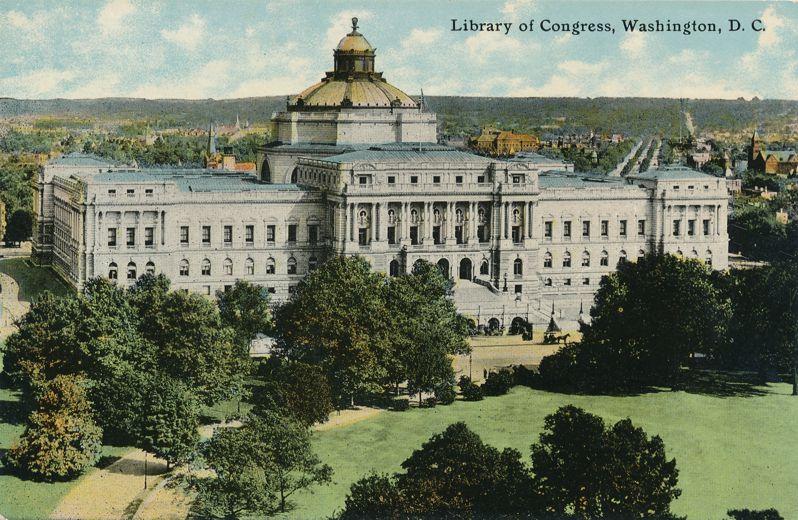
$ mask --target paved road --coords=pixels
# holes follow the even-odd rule
[[[617,165],[615,169],[610,172],[609,175],[610,176],[620,177],[623,170],[625,166],[634,156],[637,151],[643,144],[643,140],[639,140],[634,146],[626,157]]]

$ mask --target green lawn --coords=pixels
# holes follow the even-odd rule
[[[14,279],[20,285],[20,299],[26,301],[30,301],[44,291],[48,290],[57,295],[66,295],[72,291],[50,268],[33,266],[30,262],[28,258],[9,258],[0,260],[0,273],[5,273]]]
[[[314,494],[296,497],[300,508],[289,517],[324,518],[340,508],[351,483],[371,471],[390,472],[400,471],[400,463],[433,434],[442,431],[449,423],[463,420],[488,443],[500,448],[510,446],[520,450],[528,460],[529,446],[536,441],[546,415],[563,405],[573,403],[612,422],[629,417],[651,435],[658,434],[663,438],[669,456],[676,457],[682,495],[674,504],[675,512],[698,520],[721,520],[729,508],[777,508],[785,518],[798,518],[798,450],[795,445],[798,428],[798,397],[789,396],[791,389],[786,383],[769,386],[765,394],[746,397],[719,397],[681,392],[660,392],[628,397],[580,396],[541,392],[518,386],[507,396],[489,398],[477,403],[458,402],[450,406],[399,412],[384,412],[373,418],[348,426],[315,433],[315,444],[322,459],[334,467],[334,484],[316,489]]]

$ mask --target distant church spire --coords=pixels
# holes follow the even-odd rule
[[[239,119],[239,115],[237,113],[236,117],[236,121],[235,126],[236,130],[240,130],[241,128]]]
[[[423,88],[421,88],[420,98],[419,103],[419,108],[421,112],[425,112],[426,111],[425,100],[423,90]]]
[[[208,136],[208,155],[212,155],[216,153],[216,139],[214,127],[212,122],[209,123]]]

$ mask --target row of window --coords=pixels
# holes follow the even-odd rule
[[[696,232],[696,219],[687,219],[687,236],[695,236]],[[681,225],[682,221],[679,219],[673,219],[672,236],[681,236]],[[704,236],[710,236],[711,220],[709,219],[703,219],[702,224],[702,231]]]
[[[571,238],[573,234],[572,225],[572,221],[568,220],[562,222],[562,238]],[[618,229],[620,238],[628,236],[628,222],[626,219],[618,220]],[[544,238],[551,239],[553,236],[554,221],[544,221]],[[609,220],[600,220],[600,237],[609,237]],[[587,238],[591,238],[591,221],[582,221],[582,237]],[[646,232],[646,219],[641,219],[637,221],[637,232],[638,236],[645,236]]]
[[[373,183],[371,175],[360,175],[358,178],[358,185],[363,186],[368,186]],[[386,178],[387,184],[392,185],[397,183],[397,175],[388,175]],[[419,184],[420,176],[416,175],[409,175],[409,184]],[[442,184],[442,176],[438,175],[432,175],[431,180],[432,184]],[[460,175],[455,175],[455,184],[464,184],[464,176]],[[524,175],[519,175],[517,176],[513,176],[513,183],[522,183],[524,179]],[[485,183],[487,178],[483,175],[479,175],[476,179],[476,183]]]
[[[131,188],[126,188],[126,196],[131,197],[135,197],[135,189]],[[154,195],[154,190],[151,188],[145,188],[145,196],[150,197]],[[109,196],[114,197],[117,195],[117,191],[114,187],[114,189],[108,189],[107,193]]]
[[[553,268],[553,256],[550,252],[546,252],[543,257],[543,268]],[[562,261],[562,266],[567,268],[572,267],[572,255],[568,250],[563,254]],[[591,254],[587,251],[583,251],[581,258],[581,267],[590,267],[591,263]],[[600,253],[599,264],[601,266],[609,267],[609,253],[605,250]],[[625,250],[621,250],[619,256],[619,261],[625,261],[627,258],[627,254]],[[638,258],[645,256],[645,252],[642,250],[638,250]]]
[[[137,228],[128,226],[125,230],[125,245],[130,248],[137,246]],[[308,233],[307,237],[310,244],[316,244],[319,239],[319,224],[308,224],[307,229]],[[253,246],[255,242],[255,225],[244,225],[244,243]],[[118,229],[110,226],[107,230],[107,246],[114,247],[119,246],[118,237]],[[233,242],[233,225],[224,225],[222,229],[223,245],[232,246]],[[212,233],[211,226],[203,225],[201,229],[201,244],[209,246],[212,242]],[[186,245],[190,244],[190,226],[180,226],[179,235],[180,245]],[[151,248],[154,244],[154,227],[144,227],[144,245]],[[287,227],[287,242],[296,242],[298,225],[290,223]],[[276,239],[276,225],[266,225],[266,243],[274,243]]]
[[[186,259],[182,259],[178,265],[178,274],[182,277],[186,277],[190,275],[191,269],[190,262]],[[200,265],[200,271],[202,276],[212,276],[212,265],[210,259],[203,259]],[[126,277],[129,281],[137,279],[137,267],[136,263],[131,261],[127,264]],[[297,267],[297,260],[291,256],[286,263],[286,274],[293,275],[298,274]],[[256,275],[256,267],[253,259],[247,258],[244,264],[244,274],[249,275]],[[228,258],[223,261],[222,266],[223,274],[229,276],[234,275],[233,261]],[[273,258],[269,258],[266,263],[264,269],[265,274],[276,274],[276,263]],[[114,261],[109,265],[108,278],[112,280],[118,279],[118,266]],[[315,270],[318,266],[318,261],[316,257],[310,257],[308,261],[308,272]],[[150,261],[145,265],[145,272],[151,274],[155,274],[155,264]]]

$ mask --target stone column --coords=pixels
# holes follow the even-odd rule
[[[478,218],[476,208],[478,207],[478,203],[473,201],[469,203],[468,222],[468,235],[467,241],[468,243],[477,242]]]
[[[510,214],[509,216],[510,210],[510,206],[509,202],[505,202],[504,205],[503,233],[503,238],[508,239],[508,233]]]
[[[532,239],[534,235],[533,218],[533,202],[529,202],[527,205],[528,207],[525,224],[527,228],[527,234],[528,238]]]
[[[350,207],[350,211],[349,234],[349,241],[354,243],[355,239],[355,204],[351,202]]]
[[[369,224],[370,230],[370,234],[368,244],[376,240],[377,218],[378,204],[372,203],[370,212],[371,216]]]

